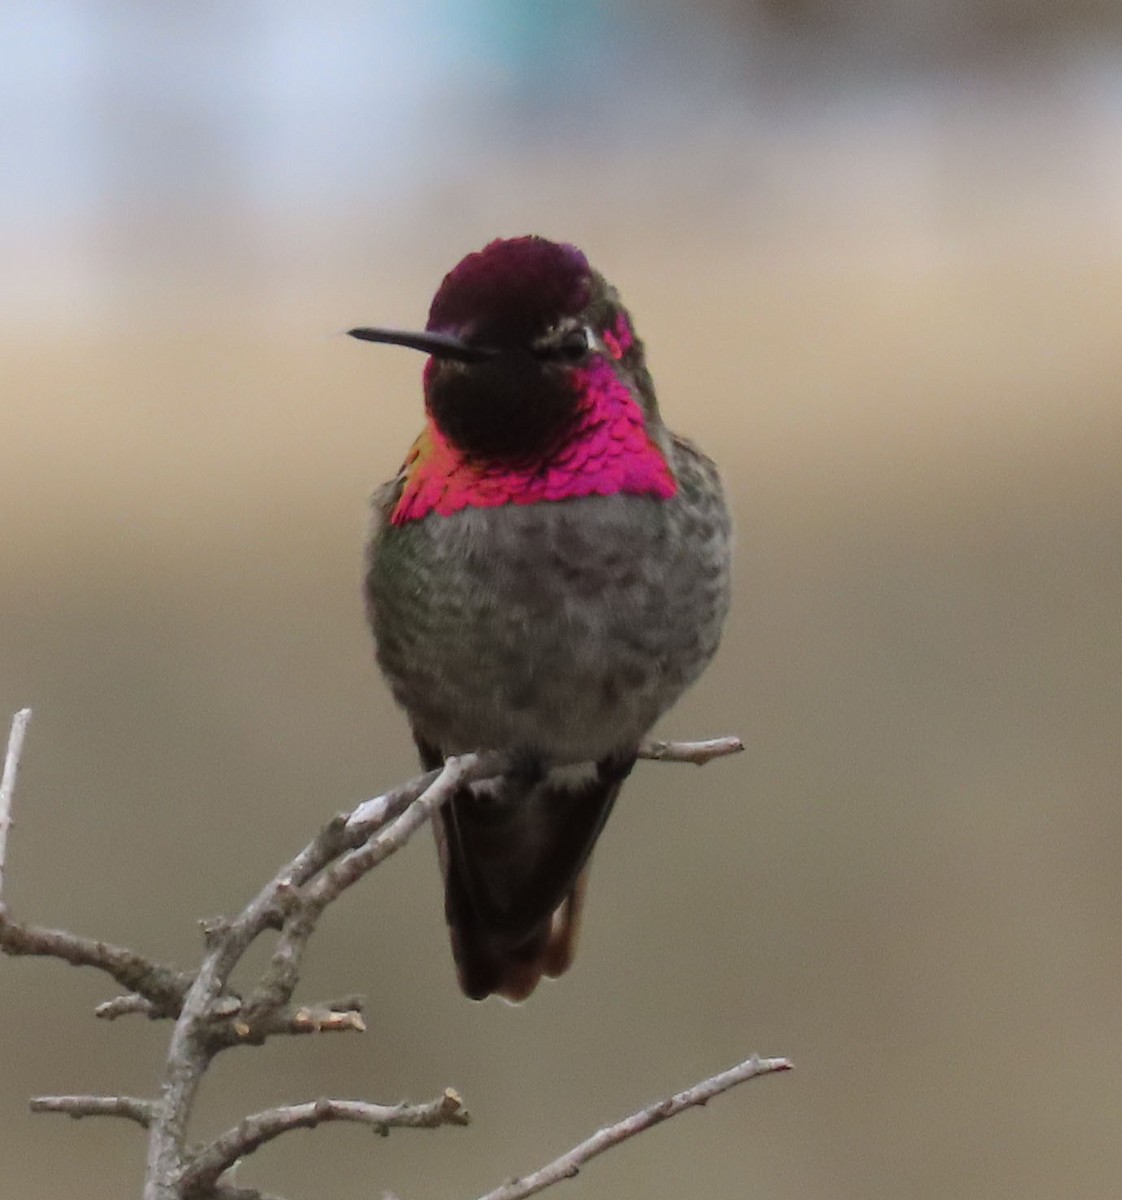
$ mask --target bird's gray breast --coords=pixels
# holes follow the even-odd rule
[[[624,495],[463,510],[377,530],[371,548],[366,594],[381,667],[419,735],[448,754],[482,748],[511,749],[560,762],[598,760],[615,751],[631,749],[700,672],[715,651],[728,599],[728,526],[718,487],[705,504],[686,487],[670,499]]]

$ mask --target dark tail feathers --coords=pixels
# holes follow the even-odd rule
[[[532,766],[489,787],[462,789],[441,811],[435,826],[445,885],[445,910],[461,988],[470,998],[482,999],[494,992],[513,1002],[524,1000],[544,976],[555,977],[570,967],[575,951],[590,854],[635,758],[603,760],[590,778],[571,783]],[[439,763],[440,757],[422,745],[422,758]]]

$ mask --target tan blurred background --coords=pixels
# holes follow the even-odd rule
[[[646,340],[667,419],[719,457],[738,517],[737,597],[720,660],[662,727],[676,737],[741,731],[749,753],[704,769],[640,766],[598,850],[583,945],[573,972],[520,1008],[466,1002],[455,987],[427,835],[336,907],[313,946],[303,997],[367,991],[371,1030],[364,1039],[305,1039],[221,1059],[202,1097],[200,1137],[256,1107],[328,1093],[390,1101],[458,1086],[477,1117],[473,1128],[378,1138],[339,1126],[291,1137],[246,1163],[241,1182],[308,1198],[470,1196],[541,1163],[609,1119],[755,1051],[791,1054],[796,1074],[755,1084],[597,1161],[565,1193],[608,1197],[748,1196],[778,1200],[1114,1197],[1122,1190],[1122,405],[1122,19],[1112,3],[1043,7],[1024,0],[651,4],[124,3],[7,1],[0,16],[2,398],[0,407],[0,713],[35,706],[9,857],[8,898],[16,911],[192,963],[200,945],[195,918],[235,910],[326,816],[414,773],[409,737],[373,667],[357,589],[367,494],[396,467],[420,420],[418,357],[332,336],[355,322],[417,325],[444,270],[492,237],[533,231],[577,242],[624,293]],[[166,1027],[92,1020],[102,979],[42,961],[0,960],[0,1197],[24,1200],[137,1196],[145,1147],[131,1125],[28,1116],[33,1092],[152,1090]]]

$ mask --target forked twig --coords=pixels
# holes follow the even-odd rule
[[[150,1131],[144,1200],[266,1200],[261,1192],[233,1185],[228,1174],[238,1161],[286,1132],[330,1121],[362,1122],[384,1133],[391,1128],[468,1124],[469,1116],[459,1096],[451,1090],[425,1104],[378,1105],[356,1100],[324,1099],[257,1112],[201,1148],[187,1144],[187,1129],[200,1083],[214,1055],[232,1046],[259,1043],[276,1034],[365,1030],[362,996],[351,996],[310,1006],[292,1003],[306,943],[328,905],[399,849],[466,783],[496,776],[509,767],[508,757],[494,752],[469,753],[447,760],[441,770],[430,772],[334,818],[233,918],[205,923],[205,953],[195,974],[159,963],[132,950],[64,931],[25,925],[12,919],[3,905],[2,886],[15,783],[30,710],[21,710],[13,721],[0,787],[0,949],[10,954],[39,954],[103,970],[128,992],[97,1006],[96,1015],[107,1020],[130,1014],[175,1019],[158,1099],[90,1095],[42,1096],[31,1101],[32,1111],[60,1113],[73,1117],[110,1116],[132,1120]],[[790,1068],[788,1060],[753,1058],[602,1130],[538,1171],[498,1187],[483,1200],[519,1200],[576,1173],[585,1162],[627,1138],[747,1080]],[[744,748],[738,738],[724,737],[698,742],[649,742],[639,749],[643,759],[701,764]],[[272,958],[248,996],[229,990],[230,974],[253,942],[266,931],[278,931]]]
[[[427,1103],[412,1105],[405,1103],[389,1106],[353,1101],[323,1098],[307,1103],[277,1107],[248,1116],[199,1151],[191,1164],[181,1175],[180,1183],[186,1196],[213,1187],[224,1172],[269,1141],[293,1130],[315,1127],[325,1121],[344,1121],[361,1123],[387,1134],[391,1128],[433,1128],[446,1124],[465,1125],[470,1124],[470,1116],[458,1094],[447,1088],[440,1097]]]

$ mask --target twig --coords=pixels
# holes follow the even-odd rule
[[[215,1005],[211,1015],[231,1019],[215,1031],[215,1038],[224,1045],[247,1044],[262,1044],[268,1037],[280,1034],[302,1035],[312,1033],[348,1031],[365,1032],[366,1026],[363,1018],[364,998],[356,995],[316,1004],[286,1006],[258,1017],[250,1017],[245,1013],[243,1004],[233,996],[222,997]],[[110,1021],[129,1015],[141,1015],[153,1020],[169,1015],[142,996],[134,993],[115,997],[96,1006],[93,1014],[99,1019]]]
[[[258,1023],[289,1003],[297,982],[304,949],[325,906],[309,902],[299,886],[344,852],[358,847],[396,820],[445,773],[435,769],[372,800],[365,801],[349,814],[339,814],[334,820],[333,853],[320,857],[310,856],[318,865],[286,881],[284,872],[273,881],[274,908],[283,914],[281,933],[276,942],[270,964],[247,1001],[245,1011],[251,1023]],[[475,762],[468,764],[466,755],[461,758],[462,782],[499,773],[507,761],[505,756],[491,753],[471,756]],[[401,847],[408,838],[411,829],[386,855]],[[301,853],[308,856],[314,844]]]
[[[694,741],[646,741],[639,746],[638,757],[644,760],[692,763],[702,765],[713,759],[744,751],[744,742],[734,735]],[[349,817],[347,823],[349,828],[362,827],[369,829],[367,836],[377,827],[382,827],[397,816],[437,778],[439,771],[432,771],[383,795],[361,803]],[[491,753],[478,756],[480,773],[472,772],[472,778],[483,778],[490,774],[500,774],[506,757]]]
[[[184,1168],[187,1124],[202,1077],[214,1053],[229,1041],[212,1036],[211,1011],[223,992],[233,968],[259,934],[276,924],[278,909],[293,908],[293,894],[341,855],[338,868],[348,861],[347,847],[363,843],[370,830],[392,822],[374,841],[381,841],[378,863],[396,851],[462,783],[496,773],[506,761],[505,755],[469,754],[448,760],[442,769],[412,802],[401,799],[402,816],[389,816],[398,809],[386,796],[374,822],[356,821],[343,813],[327,824],[314,841],[282,869],[234,919],[217,930],[184,1002],[170,1041],[162,1086],[160,1110],[150,1129],[144,1200],[176,1200],[175,1185]],[[291,946],[291,957],[297,960],[314,923],[314,915],[300,941]],[[377,863],[372,861],[349,879],[338,882],[336,894]],[[308,911],[316,916],[323,906],[309,900]],[[275,993],[283,996],[288,989],[287,978]],[[394,791],[399,794],[414,791],[412,784]],[[270,1011],[266,1003],[257,1015]]]
[[[123,986],[142,995],[157,1009],[176,1012],[190,982],[190,977],[172,967],[157,963],[129,949],[64,931],[24,924],[11,918],[3,901],[3,888],[7,838],[12,822],[12,807],[22,748],[33,710],[26,708],[17,712],[12,720],[0,785],[0,949],[11,956],[32,955],[55,957],[73,965],[93,966],[107,973]]]
[[[361,805],[346,819],[342,837],[352,848],[328,866],[296,896],[296,888],[276,880],[275,900],[288,910],[269,967],[246,1006],[247,1024],[260,1027],[291,999],[296,983],[304,948],[326,906],[400,848],[461,785],[498,774],[508,765],[507,756],[494,752],[461,755],[447,761],[441,770],[429,773]],[[739,737],[722,737],[693,742],[646,742],[639,749],[640,758],[701,764],[744,749]]]
[[[146,998],[136,993],[130,993],[102,1002],[95,1007],[94,1014],[96,1018],[109,1021],[114,1020],[122,1016],[140,1014],[154,1020],[163,1014]]]
[[[285,1199],[272,1193],[265,1193],[253,1188],[243,1188],[232,1186],[220,1186],[215,1188],[206,1196],[205,1200],[283,1200]]]
[[[604,1128],[548,1164],[531,1174],[510,1180],[484,1196],[479,1200],[522,1200],[560,1181],[576,1176],[583,1165],[601,1153],[691,1107],[705,1104],[717,1095],[751,1079],[792,1069],[792,1064],[785,1058],[761,1059],[754,1055],[741,1064],[707,1079],[685,1090],[649,1106],[614,1124]]]
[[[24,739],[32,714],[31,708],[24,708],[16,713],[12,719],[0,784],[0,913],[3,913],[3,891],[7,838],[12,822],[11,811]]]
[[[358,843],[377,829],[382,827],[401,813],[430,786],[440,773],[439,769],[428,772],[375,798],[360,803],[346,818],[348,828],[359,828],[366,831]]]
[[[385,1106],[362,1102],[322,1098],[312,1102],[270,1109],[248,1116],[197,1153],[192,1162],[181,1174],[179,1181],[184,1197],[214,1187],[222,1174],[241,1159],[254,1152],[266,1143],[292,1130],[314,1127],[325,1121],[350,1121],[372,1126],[379,1133],[388,1134],[389,1129],[398,1127],[432,1128],[444,1125],[468,1125],[470,1117],[459,1094],[448,1088],[442,1096],[428,1103]]]
[[[510,764],[509,756],[498,752],[490,751],[461,755],[447,760],[442,768],[429,772],[383,795],[362,803],[346,819],[347,830],[356,838],[351,845],[360,845],[373,834],[383,829],[400,816],[417,800],[426,795],[435,783],[442,778],[447,784],[450,768],[456,783],[461,784],[498,775]],[[433,809],[430,801],[426,801],[430,816]],[[416,827],[423,823],[423,817]]]
[[[298,979],[304,949],[326,907],[402,846],[458,788],[469,782],[498,775],[509,763],[507,756],[493,751],[449,758],[442,769],[427,774],[357,807],[347,818],[338,839],[348,848],[318,874],[309,870],[299,882],[294,872],[290,881],[278,875],[272,886],[273,908],[284,912],[281,932],[274,947],[271,962],[240,1013],[237,1037],[229,1029],[215,1030],[213,1047],[218,1049],[241,1042],[259,1042],[272,1033],[303,1032],[276,1019],[289,1005]],[[642,745],[638,755],[647,759],[701,764],[743,750],[743,743],[737,737],[722,737],[692,742],[649,742]],[[334,1022],[326,1028],[348,1027]]]
[[[403,847],[416,831],[467,782],[491,775],[498,764],[496,755],[466,754],[447,760],[437,777],[405,811],[363,846],[344,855],[324,871],[309,889],[309,903],[321,909],[334,900],[346,889]]]
[[[278,1010],[265,1012],[260,1015],[234,1016],[231,1021],[215,1027],[210,1045],[217,1050],[236,1045],[260,1045],[269,1037],[280,1034],[297,1035],[337,1032],[366,1032],[366,1026],[360,1005],[342,1008],[323,1004],[292,1007],[286,1006]]]
[[[300,1007],[291,1003],[307,941],[327,906],[406,843],[464,784],[498,775],[511,766],[507,755],[482,751],[451,758],[441,767],[336,817],[232,919],[204,923],[205,953],[196,975],[155,962],[131,950],[63,931],[24,925],[9,918],[0,899],[0,949],[10,954],[49,955],[77,965],[94,966],[112,976],[128,992],[97,1006],[96,1015],[105,1020],[128,1014],[176,1018],[158,1100],[105,1096],[45,1096],[32,1101],[32,1111],[123,1117],[150,1129],[144,1200],[268,1200],[261,1192],[236,1186],[225,1174],[236,1162],[285,1132],[331,1120],[362,1122],[384,1133],[392,1127],[467,1124],[469,1117],[458,1094],[450,1090],[429,1104],[391,1106],[329,1099],[257,1112],[202,1148],[186,1146],[187,1127],[201,1081],[215,1053],[233,1045],[258,1044],[274,1034],[365,1030],[362,996]],[[786,1059],[752,1060],[606,1128],[533,1175],[503,1185],[484,1200],[518,1200],[577,1172],[585,1161],[652,1125],[754,1076],[789,1069]],[[726,737],[697,742],[650,742],[640,747],[640,758],[701,764],[744,748],[738,739]],[[22,710],[13,720],[0,788],[0,887],[17,770],[30,710]],[[246,999],[228,990],[230,974],[256,938],[269,929],[279,931],[271,962]]]
[[[29,1101],[30,1110],[35,1113],[61,1113],[76,1119],[88,1116],[108,1116],[129,1119],[147,1128],[153,1119],[156,1105],[151,1101],[129,1096],[60,1095],[35,1097]]]
[[[706,764],[714,759],[741,752],[745,748],[742,740],[735,736],[724,736],[692,742],[672,741],[648,741],[641,745],[638,758],[654,761],[667,761],[689,763],[701,766]]]
[[[479,753],[448,760],[444,767],[358,806],[345,821],[342,838],[346,852],[317,879],[297,894],[296,889],[279,887],[278,898],[288,911],[270,963],[246,1007],[251,1023],[259,1021],[289,1002],[296,986],[304,948],[326,906],[344,890],[400,848],[463,783],[498,774],[509,760],[498,753]],[[337,872],[329,888],[324,877]]]
[[[207,1029],[230,974],[255,938],[274,923],[279,898],[303,884],[345,847],[345,814],[334,817],[319,833],[251,902],[235,920],[212,930],[200,969],[185,997],[169,1045],[162,1087],[160,1110],[150,1132],[144,1200],[176,1200],[175,1181],[182,1168],[187,1125],[202,1076],[217,1048],[208,1044]]]
[[[30,955],[54,957],[76,966],[92,966],[108,974],[120,985],[142,995],[164,1014],[171,1015],[177,1012],[191,982],[191,976],[173,967],[158,963],[130,949],[65,931],[24,924],[12,919],[0,907],[0,949],[13,956]]]

